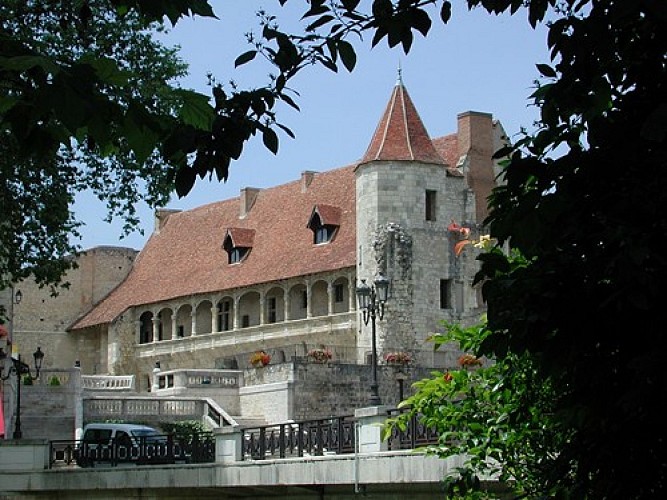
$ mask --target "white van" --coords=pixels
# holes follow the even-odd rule
[[[124,462],[129,462],[138,464],[155,463],[173,463],[173,447],[170,447],[168,438],[157,430],[148,426],[135,424],[113,423],[91,423],[84,427],[82,440],[78,443],[76,458],[77,464],[82,467],[94,466],[95,462],[109,462],[113,465]]]

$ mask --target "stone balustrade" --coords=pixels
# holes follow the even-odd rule
[[[134,375],[115,376],[105,375],[82,375],[82,387],[84,390],[101,391],[135,391],[135,379]]]

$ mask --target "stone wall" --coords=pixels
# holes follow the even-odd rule
[[[44,367],[59,368],[73,366],[75,361],[85,356],[85,352],[79,353],[80,349],[95,350],[100,348],[99,342],[88,337],[84,339],[85,347],[76,336],[67,333],[66,329],[77,319],[103,298],[125,278],[131,269],[137,253],[135,249],[116,247],[97,247],[86,251],[77,258],[78,268],[70,270],[64,277],[64,282],[70,283],[69,288],[58,288],[58,295],[53,297],[48,287],[41,288],[33,281],[27,280],[15,285],[15,290],[21,290],[22,302],[14,306],[14,339],[24,359],[30,356],[39,345],[45,354]],[[91,347],[86,343],[93,340]],[[94,373],[92,366],[90,373]]]

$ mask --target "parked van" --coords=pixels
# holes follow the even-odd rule
[[[92,423],[85,426],[82,439],[77,446],[76,460],[78,465],[82,467],[94,466],[95,462],[109,462],[113,465],[124,462],[140,464],[153,463],[173,463],[173,447],[167,436],[162,434],[157,429],[143,425],[119,423]]]

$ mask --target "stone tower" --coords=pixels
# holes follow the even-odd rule
[[[485,204],[477,203],[475,187],[479,187],[483,201],[488,196],[493,176],[492,120],[489,114],[470,112],[459,115],[459,132],[444,139],[457,162],[454,166],[448,163],[430,138],[400,77],[364,156],[356,169],[357,246],[357,278],[371,284],[379,271],[392,281],[383,321],[377,321],[378,360],[388,351],[403,350],[419,356],[418,352],[431,349],[425,339],[434,332],[442,331],[441,320],[466,321],[480,312],[477,294],[471,285],[477,267],[473,251],[467,251],[456,257],[453,249],[462,234],[448,229],[452,222],[471,229],[470,237],[478,234],[480,217],[485,215]],[[359,345],[368,351],[371,345],[371,326],[360,323]]]

